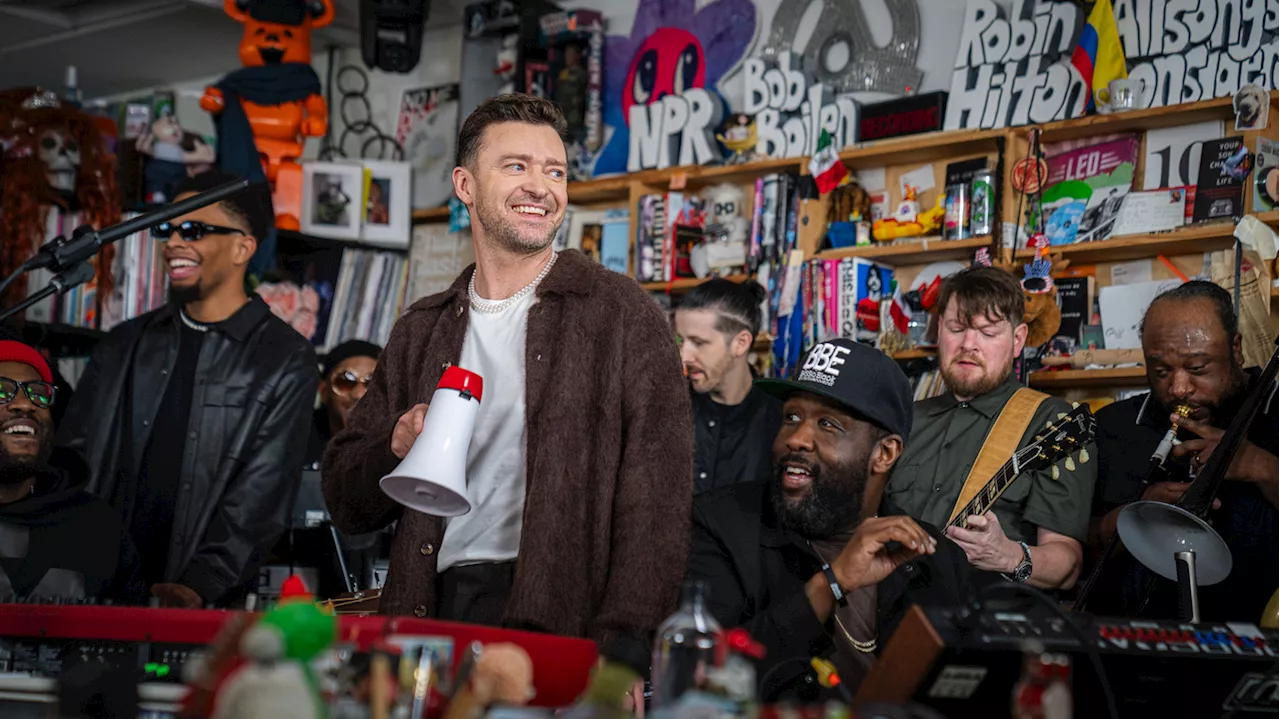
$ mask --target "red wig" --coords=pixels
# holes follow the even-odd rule
[[[54,205],[65,211],[76,210],[82,213],[82,222],[98,229],[120,222],[120,204],[115,177],[115,157],[109,153],[102,131],[93,117],[76,108],[64,105],[54,93],[34,87],[23,87],[0,92],[0,140],[6,148],[0,170],[0,240],[4,244],[0,256],[0,273],[6,276],[31,257],[45,240],[49,208]],[[41,134],[49,130],[57,131],[76,141],[80,149],[81,163],[77,176],[74,203],[48,185],[45,167],[39,156],[38,145]],[[99,307],[112,288],[111,268],[114,249],[107,245],[95,260]],[[17,282],[0,301],[10,304],[26,296],[26,287]]]

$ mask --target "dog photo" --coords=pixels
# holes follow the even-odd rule
[[[1235,116],[1234,129],[1238,131],[1255,130],[1263,129],[1267,126],[1270,102],[1268,92],[1256,85],[1250,84],[1241,88],[1235,95],[1233,99],[1233,109]]]

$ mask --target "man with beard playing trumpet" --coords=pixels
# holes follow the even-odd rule
[[[971,564],[978,569],[1002,573],[1009,580],[1051,590],[1072,588],[1080,572],[1096,474],[1095,465],[1084,460],[1064,462],[1050,469],[1024,473],[1011,483],[986,514],[968,517],[964,527],[947,527],[961,491],[999,417],[1007,412],[1025,417],[1020,423],[1007,420],[991,440],[992,446],[1002,444],[1000,435],[1013,430],[1020,439],[993,464],[996,469],[1007,460],[1013,448],[1025,446],[1050,423],[1071,408],[1066,401],[1025,390],[1013,373],[1013,360],[1022,353],[1028,329],[1023,319],[1025,305],[1022,287],[1009,272],[993,267],[974,267],[945,279],[939,295],[940,323],[938,341],[939,367],[949,392],[914,404],[912,434],[886,488],[886,496],[911,516],[939,527],[964,550]],[[980,468],[975,477],[981,487],[992,477]]]

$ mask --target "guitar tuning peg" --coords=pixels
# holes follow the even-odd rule
[[[1079,408],[1080,404],[1079,402],[1073,400],[1072,405],[1073,409],[1078,408]]]
[[[1068,416],[1067,415],[1066,413],[1058,413],[1057,418],[1060,419],[1064,419]]]
[[[1089,460],[1089,455],[1086,449],[1082,448],[1078,453],[1080,458],[1081,463],[1087,463]]]
[[[1059,469],[1057,465],[1053,465],[1051,471],[1052,479],[1057,480],[1060,478],[1060,473]]]
[[[1067,471],[1071,472],[1075,471],[1076,467],[1074,460],[1069,456],[1065,460],[1064,464]]]

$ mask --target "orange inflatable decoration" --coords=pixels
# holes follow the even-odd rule
[[[328,25],[334,17],[333,0],[224,0],[224,11],[245,26],[238,53],[244,67],[205,91],[200,107],[216,116],[219,133],[219,168],[253,180],[258,178],[251,168],[241,167],[255,149],[265,178],[272,184],[277,228],[298,230],[302,191],[302,169],[298,163],[307,137],[322,137],[327,131],[327,105],[320,91],[319,79],[311,68],[311,30]]]

